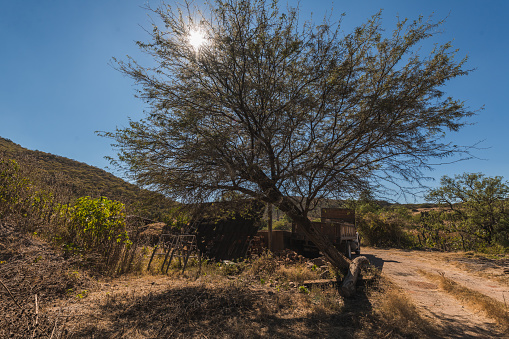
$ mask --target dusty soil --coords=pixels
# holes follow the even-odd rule
[[[22,338],[39,337],[40,333],[52,333],[58,318],[55,313],[49,313],[44,310],[50,306],[65,303],[76,303],[76,294],[85,293],[97,286],[96,282],[85,272],[79,269],[77,264],[73,258],[66,258],[47,243],[32,235],[16,232],[13,227],[0,222],[0,338]]]
[[[507,276],[507,261],[473,258],[463,255],[451,254],[423,251],[410,251],[391,249],[384,249],[364,248],[363,253],[374,265],[381,269],[383,274],[394,283],[406,291],[425,317],[439,327],[443,333],[448,333],[451,338],[509,338],[509,333],[504,333],[502,329],[498,328],[493,320],[487,318],[477,310],[471,308],[439,289],[437,284],[420,274],[419,269],[426,272],[443,274],[447,277],[464,286],[481,293],[501,302],[509,303],[509,286]]]

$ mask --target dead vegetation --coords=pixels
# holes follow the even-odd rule
[[[376,337],[407,338],[426,338],[431,327],[420,316],[418,311],[404,294],[389,283],[381,283],[379,272],[374,270],[367,271],[359,293],[353,298],[343,299],[336,288],[329,286],[308,289],[301,285],[294,288],[285,288],[277,282],[277,269],[267,276],[267,282],[252,275],[249,267],[237,276],[224,275],[216,264],[204,269],[209,273],[197,279],[180,275],[168,279],[164,276],[142,276],[120,282],[118,288],[83,300],[81,309],[89,310],[72,326],[68,325],[67,336],[71,338],[168,338],[206,337],[211,338],[307,338],[311,337],[330,338],[372,338]]]
[[[499,255],[490,257],[487,255],[470,252],[466,252],[464,253],[456,254],[451,254],[446,257],[446,261],[461,269],[469,272],[477,276],[497,281],[505,285],[509,285],[509,255]]]
[[[288,291],[276,292],[262,287],[254,288],[237,279],[230,281],[227,277],[213,279],[216,281],[178,279],[172,280],[166,288],[156,293],[134,296],[126,294],[104,298],[97,309],[103,316],[101,321],[85,321],[74,328],[71,337],[125,338],[172,337],[178,338],[197,337],[210,337],[225,338],[280,337],[301,338],[316,335],[321,336],[338,335],[348,329],[348,322],[335,322],[336,315],[332,312],[328,314],[317,310],[324,307],[321,303],[310,296]]]
[[[481,293],[461,285],[453,280],[446,277],[444,272],[439,272],[438,274],[429,272],[423,270],[419,270],[419,273],[428,278],[438,283],[440,288],[454,297],[467,306],[475,310],[483,312],[488,317],[495,320],[498,324],[506,330],[509,330],[509,306]]]
[[[370,297],[374,302],[372,315],[363,319],[363,333],[371,334],[376,333],[378,338],[433,338],[440,337],[440,332],[437,326],[422,316],[417,308],[403,290],[399,288],[386,278],[379,283],[378,290]]]
[[[113,277],[90,276],[75,257],[65,257],[37,236],[18,233],[3,226],[0,248],[0,277],[6,288],[0,286],[0,304],[2,315],[0,319],[0,337],[27,338],[164,338],[168,337],[251,338],[263,337],[284,338],[332,337],[348,338],[397,337],[422,337],[422,326],[413,326],[419,322],[418,312],[397,292],[391,293],[392,287],[383,283],[378,270],[370,269],[365,272],[356,296],[344,299],[333,284],[310,288],[304,286],[304,281],[336,277],[336,273],[322,260],[309,260],[291,253],[278,257],[266,253],[256,258],[236,263],[204,261],[200,269],[197,261],[190,262],[190,266],[182,276],[178,260],[173,262],[167,275],[156,272],[151,273],[143,270],[144,258],[140,256],[140,270],[132,274]]]
[[[45,312],[44,309],[49,305],[56,304],[64,300],[77,303],[77,299],[92,290],[96,284],[85,272],[77,268],[73,259],[66,259],[44,241],[32,235],[15,232],[14,227],[0,223],[0,279],[2,283],[0,287],[0,338],[24,338],[37,337],[43,334],[52,334],[57,318],[55,314]]]

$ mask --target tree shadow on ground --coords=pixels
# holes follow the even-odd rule
[[[330,338],[353,338],[359,326],[359,320],[371,313],[371,304],[365,293],[361,292],[353,298],[344,301],[343,305],[334,305],[333,297],[325,301],[322,293],[299,294],[295,290],[276,292],[233,285],[217,287],[201,285],[187,287],[171,288],[161,293],[128,298],[111,299],[99,307],[103,321],[86,321],[78,326],[69,328],[68,336],[72,338],[119,338],[123,337],[142,338],[196,337],[231,338],[307,338],[311,337]]]
[[[482,328],[473,324],[467,319],[460,321],[456,318],[448,318],[442,314],[430,313],[432,320],[424,317],[421,318],[423,327],[426,335],[429,338],[444,338],[442,337],[452,338],[508,338],[508,334],[503,332],[492,323],[485,323]],[[373,266],[381,272],[383,272],[384,264],[388,262],[395,263],[400,263],[399,261],[391,260],[385,260],[374,255],[370,254],[363,254]]]
[[[389,262],[396,263],[400,263],[399,261],[391,260],[385,260],[374,255],[370,254],[362,254],[362,256],[366,257],[372,265],[381,271],[383,271],[383,269],[384,263]]]
[[[467,319],[463,321],[458,321],[458,317],[452,318],[447,317],[442,314],[431,313],[439,322],[438,329],[439,333],[447,333],[447,338],[458,339],[483,338],[509,338],[509,333],[502,333],[494,324],[488,323],[483,324],[483,328],[480,327],[473,324]]]

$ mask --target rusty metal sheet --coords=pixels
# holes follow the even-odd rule
[[[355,211],[351,209],[335,208],[322,208],[321,211],[321,221],[324,222],[328,220],[333,221],[338,221],[349,222],[353,224],[355,224]]]

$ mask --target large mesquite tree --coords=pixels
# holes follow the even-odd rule
[[[277,1],[255,0],[219,0],[208,3],[209,8],[195,11],[191,7],[175,8],[164,5],[152,10],[159,15],[163,23],[150,31],[151,41],[138,43],[140,48],[155,60],[154,66],[146,67],[131,59],[116,62],[119,70],[134,79],[139,86],[138,96],[151,107],[144,120],[130,122],[129,127],[103,134],[114,139],[120,161],[139,184],[155,188],[177,199],[215,199],[226,191],[235,191],[273,205],[288,215],[338,268],[350,264],[325,237],[315,231],[307,216],[316,202],[325,197],[337,197],[379,187],[384,181],[399,178],[410,181],[422,179],[422,171],[433,160],[449,156],[462,150],[443,141],[444,132],[457,130],[464,124],[463,118],[472,114],[461,102],[445,96],[440,88],[448,80],[469,73],[464,68],[464,59],[456,61],[450,44],[438,45],[424,58],[417,53],[420,43],[436,34],[439,23],[421,20],[399,22],[391,34],[384,34],[379,13],[349,34],[342,34],[339,23],[324,22],[319,25],[299,22],[297,9],[280,10]]]

